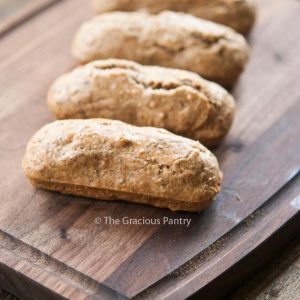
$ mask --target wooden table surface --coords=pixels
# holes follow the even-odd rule
[[[200,215],[190,214],[173,214],[167,211],[135,205],[114,203],[109,204],[33,190],[24,178],[20,169],[20,163],[27,140],[39,127],[52,120],[44,101],[47,88],[54,78],[76,65],[69,53],[70,41],[79,24],[91,15],[86,0],[34,0],[30,1],[0,1],[3,20],[0,25],[0,62],[1,78],[0,147],[1,172],[0,213],[0,285],[19,295],[40,299],[45,296],[58,299],[58,294],[71,298],[84,299],[88,296],[110,298],[123,297],[181,299],[191,295],[199,289],[212,299],[218,296],[219,291],[231,292],[230,288],[255,270],[255,266],[275,253],[299,228],[295,220],[299,221],[300,165],[299,114],[300,42],[300,3],[292,0],[271,0],[259,1],[260,14],[257,25],[249,38],[252,49],[252,58],[246,71],[233,91],[237,101],[237,117],[232,130],[224,143],[214,151],[218,158],[225,176],[222,192],[213,206]],[[298,290],[299,260],[293,260],[287,272],[294,274],[289,281],[290,288],[285,291],[284,284],[286,274],[284,270],[267,283],[263,281],[274,274],[273,269],[256,276],[232,295],[233,299],[245,299],[248,293],[254,297],[275,296],[282,297],[295,296]],[[192,228],[150,227],[113,228],[93,223],[95,218],[103,215],[126,216],[168,217],[188,216],[192,218]],[[298,243],[292,245],[288,253],[295,257],[299,255]],[[23,6],[16,15],[10,13],[19,5]],[[5,291],[0,298],[10,297]]]

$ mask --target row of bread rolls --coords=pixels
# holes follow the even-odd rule
[[[59,77],[50,88],[48,94],[48,106],[56,118],[63,120],[48,124],[35,134],[28,144],[23,163],[24,172],[34,186],[69,194],[107,200],[118,199],[177,210],[198,211],[206,207],[220,190],[222,177],[216,157],[203,145],[210,146],[219,144],[230,129],[235,111],[234,98],[220,85],[229,86],[234,84],[243,70],[249,58],[249,47],[244,37],[229,27],[195,17],[199,16],[228,25],[245,34],[252,26],[255,14],[253,6],[247,1],[223,0],[208,1],[200,0],[137,1],[133,0],[118,0],[110,1],[94,0],[93,5],[97,12],[119,10],[123,11],[105,13],[95,17],[83,24],[74,38],[72,53],[80,63],[87,63]],[[194,17],[183,12],[161,11],[167,9],[193,13]]]

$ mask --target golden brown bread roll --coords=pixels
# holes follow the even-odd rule
[[[92,118],[104,118],[120,120],[134,125],[159,127],[167,129],[174,133],[198,140],[206,145],[216,145],[223,139],[230,127],[234,117],[235,105],[232,96],[223,88],[214,83],[203,79],[196,74],[182,70],[140,65],[130,61],[114,59],[94,61],[58,78],[51,87],[48,94],[48,106],[57,119]]]
[[[95,17],[82,25],[75,37],[72,50],[74,56],[83,64],[97,59],[118,58],[131,60],[148,65],[157,65],[188,70],[195,72],[206,78],[224,85],[229,86],[235,82],[243,70],[248,60],[249,50],[247,43],[243,36],[235,32],[230,28],[191,16],[186,14],[173,12],[163,12],[157,15],[151,15],[141,12],[116,12],[105,14]]]
[[[23,167],[25,174],[36,187],[57,191],[62,193],[108,200],[117,199],[163,207],[173,210],[197,211],[206,207],[220,190],[221,178],[218,163],[214,155],[198,142],[172,134],[163,129],[148,127],[135,127],[122,122],[102,119],[89,119],[87,120],[66,120],[53,122],[45,126],[34,135],[28,144],[23,162]]]
[[[108,0],[92,0],[92,5],[96,13],[100,13],[112,11],[125,11],[146,10],[151,13],[155,14],[165,10],[180,11],[202,18],[226,25],[241,33],[246,34],[249,32],[255,21],[255,7],[252,0]]]

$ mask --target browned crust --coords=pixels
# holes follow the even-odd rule
[[[130,193],[126,192],[114,191],[107,189],[100,189],[83,186],[67,184],[63,183],[55,183],[34,179],[30,179],[32,185],[38,188],[59,192],[63,194],[69,195],[73,195],[81,197],[85,197],[108,201],[118,200],[122,200],[130,202],[142,204],[149,205],[161,208],[167,208],[173,211],[182,211],[197,212],[202,210],[208,207],[211,202],[210,200],[199,202],[189,202],[173,199],[154,197],[147,195],[138,194]]]
[[[197,210],[208,205],[219,191],[222,179],[217,160],[211,152],[199,143],[170,133],[165,130],[149,127],[136,127],[117,121],[101,119],[90,119],[86,120],[66,120],[53,122],[45,126],[34,135],[28,144],[23,161],[23,168],[25,174],[35,186],[70,194],[91,197],[99,199],[119,199],[162,207],[167,207],[173,210]]]
[[[112,11],[125,11],[146,10],[151,13],[155,14],[165,10],[169,10],[188,13],[192,15],[226,25],[243,34],[247,34],[251,29],[255,21],[256,11],[253,1],[249,0],[242,0],[238,1],[234,0],[176,0],[178,1],[170,0],[109,0],[111,1],[103,0],[92,0],[92,5],[96,13],[102,13]]]
[[[118,58],[132,60],[145,65],[157,65],[188,70],[197,73],[206,78],[226,86],[231,86],[238,78],[247,63],[249,55],[249,48],[243,36],[224,26],[190,16],[186,14],[166,11],[156,15],[151,15],[141,12],[116,12],[100,15],[83,24],[74,38],[72,53],[83,64],[97,59]]]
[[[225,136],[229,130],[234,117],[235,105],[232,96],[224,89],[216,84],[203,79],[196,74],[181,70],[139,65],[130,61],[114,59],[95,61],[82,67],[77,68],[71,72],[59,77],[51,87],[48,94],[48,106],[57,119],[93,118],[97,117],[120,120],[134,125],[159,127],[167,129],[174,133],[188,137],[210,146],[218,144]]]

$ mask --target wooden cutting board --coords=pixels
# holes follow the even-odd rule
[[[70,42],[80,23],[92,15],[86,0],[45,0],[23,13],[20,18],[0,27],[0,243],[0,286],[23,298],[34,299],[124,299],[128,298],[183,299],[199,290],[209,292],[210,299],[221,295],[263,259],[256,255],[256,260],[242,266],[241,262],[260,249],[264,249],[265,258],[273,251],[268,243],[279,231],[283,237],[287,238],[299,231],[300,183],[300,21],[300,3],[292,0],[259,1],[259,16],[257,24],[249,39],[252,49],[252,57],[247,69],[233,91],[237,102],[237,113],[234,125],[228,137],[221,146],[213,151],[219,160],[224,176],[223,189],[212,206],[201,214],[179,213],[134,204],[115,202],[110,203],[62,195],[32,188],[22,173],[21,162],[27,141],[44,124],[53,120],[47,109],[45,100],[48,87],[57,76],[77,65],[70,55]],[[160,219],[160,225],[147,225],[105,224],[105,216],[115,220],[127,217],[133,219]],[[191,218],[191,226],[162,224],[164,217],[174,221],[180,218]],[[273,239],[272,247],[277,248],[280,243]]]

